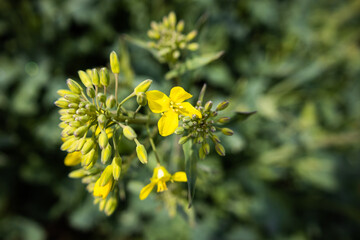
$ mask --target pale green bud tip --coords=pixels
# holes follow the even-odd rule
[[[82,178],[86,176],[86,172],[82,169],[77,169],[79,170],[75,170],[71,172],[70,172],[68,176],[71,178]]]
[[[76,94],[81,94],[82,90],[81,86],[73,80],[72,79],[68,79],[66,83],[67,83],[68,87],[70,90],[72,92]]]
[[[96,68],[95,68],[93,69],[92,70],[92,82],[95,86],[99,86],[100,85],[100,81],[99,74]]]
[[[145,148],[142,144],[137,144],[136,150],[137,154],[137,155],[139,159],[142,164],[147,164],[147,152]]]
[[[142,92],[146,92],[149,88],[152,82],[152,80],[148,79],[146,80],[145,80],[142,82],[136,87],[135,88],[134,90],[135,94],[138,94]]]
[[[222,128],[221,131],[224,135],[231,136],[232,136],[234,132],[232,130],[228,128]]]
[[[106,144],[108,145],[102,150],[101,155],[101,162],[104,164],[106,164],[109,160],[111,158],[112,152],[112,148],[110,144]]]
[[[140,92],[142,93],[137,94],[137,103],[141,106],[146,106],[147,102],[147,98],[145,93],[144,92]]]
[[[221,111],[227,108],[229,104],[229,101],[224,101],[220,103],[219,103],[216,108],[216,111]]]
[[[132,141],[133,140],[137,137],[137,135],[133,129],[129,126],[125,126],[123,129],[123,133],[126,138]]]
[[[112,163],[113,169],[113,176],[115,180],[118,180],[120,176],[121,172],[122,162],[122,160],[120,156],[115,156],[113,159]]]
[[[215,149],[217,153],[221,156],[225,156],[225,150],[223,146],[221,144],[217,143],[216,145],[215,143]]]
[[[54,103],[57,107],[62,108],[68,108],[69,103],[68,101],[64,99],[65,100],[58,100],[54,102],[56,103]]]
[[[231,120],[230,119],[229,117],[222,117],[218,119],[217,122],[222,124],[227,123]]]
[[[184,131],[184,128],[182,127],[178,127],[177,129],[176,127],[175,134],[180,135],[182,135]]]
[[[213,103],[212,101],[208,101],[205,105],[205,111],[210,111],[212,107]]]
[[[178,143],[180,144],[184,144],[185,143],[189,140],[190,136],[183,136],[185,137],[181,137]]]
[[[88,74],[85,72],[81,70],[77,72],[79,73],[78,74],[80,78],[80,79],[85,86],[88,87],[92,86],[92,82]]]
[[[102,69],[101,67],[100,74],[100,83],[106,87],[109,85],[109,79],[110,81],[108,71],[104,66]]]
[[[171,27],[175,27],[176,23],[176,16],[174,12],[170,12],[168,17],[169,23]]]
[[[115,106],[116,102],[116,100],[114,96],[112,95],[108,97],[106,101],[106,104],[107,108],[113,108]]]
[[[114,74],[116,74],[120,73],[120,66],[118,57],[115,51],[112,51],[110,55],[110,61],[111,69]]]
[[[65,97],[63,96],[67,94],[72,94],[74,93],[68,90],[62,89],[61,89],[57,91],[57,94],[61,96],[61,97]]]
[[[108,137],[105,131],[104,130],[102,131],[101,132],[99,136],[98,142],[101,149],[104,149],[108,144]]]

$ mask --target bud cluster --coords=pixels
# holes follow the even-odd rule
[[[184,20],[177,22],[175,12],[170,12],[168,16],[164,16],[162,22],[151,22],[151,28],[148,32],[148,37],[154,40],[154,41],[149,42],[149,46],[157,51],[160,62],[164,62],[173,63],[177,61],[180,57],[183,51],[187,50],[194,51],[198,50],[199,44],[195,42],[191,42],[195,38],[197,34],[196,29],[187,34],[183,34],[184,26]]]
[[[229,104],[229,101],[224,101],[218,104],[215,110],[211,110],[213,105],[212,101],[208,101],[205,106],[201,106],[201,102],[199,101],[196,107],[202,114],[202,118],[200,118],[195,115],[191,118],[187,116],[185,117],[181,117],[182,125],[176,129],[175,133],[179,135],[184,135],[179,139],[179,144],[183,144],[190,139],[195,143],[196,143],[202,146],[199,149],[199,158],[204,159],[210,152],[210,146],[208,140],[211,140],[214,144],[216,153],[221,156],[225,156],[225,150],[221,143],[220,139],[215,133],[220,131],[223,135],[229,136],[233,135],[233,130],[220,126],[230,121],[230,117],[219,117],[217,113],[225,109],[226,109]]]
[[[87,185],[87,190],[93,193],[95,199],[95,203],[99,203],[99,208],[109,216],[116,209],[117,201],[114,192],[118,191],[118,181],[121,175],[122,165],[122,159],[118,150],[119,144],[123,135],[127,139],[136,143],[136,147],[135,151],[141,163],[147,164],[147,153],[144,145],[139,142],[136,132],[128,124],[129,119],[136,121],[133,113],[129,116],[125,115],[131,111],[123,110],[122,104],[129,99],[136,96],[143,96],[138,107],[146,105],[146,95],[144,94],[150,86],[152,80],[146,80],[139,84],[121,103],[117,103],[117,95],[107,94],[107,88],[110,82],[109,72],[107,68],[95,69],[78,72],[79,77],[85,88],[72,79],[67,80],[68,89],[62,89],[57,92],[61,96],[54,104],[62,110],[59,110],[61,123],[58,125],[63,129],[61,133],[63,143],[61,146],[61,150],[69,152],[65,160],[65,165],[72,166],[81,164],[81,168],[70,173],[70,177],[77,178],[82,178],[82,182]],[[116,80],[119,72],[119,63],[116,53],[112,52],[110,56],[111,68]]]

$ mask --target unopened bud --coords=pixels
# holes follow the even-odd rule
[[[137,94],[137,103],[141,106],[146,106],[147,102],[146,94],[144,92],[140,92],[142,93]]]
[[[215,145],[215,149],[217,153],[221,156],[225,156],[225,149],[224,148],[221,144],[217,143]]]
[[[181,137],[178,143],[178,144],[182,144],[181,145],[185,143],[189,140],[190,136],[184,136],[182,137]]]
[[[76,151],[80,151],[83,147],[86,141],[86,139],[84,138],[82,138],[78,140],[77,143]]]
[[[82,169],[78,169],[76,170],[75,170],[69,173],[68,176],[71,178],[82,178],[86,176],[86,172]]]
[[[152,82],[152,80],[148,79],[146,80],[145,80],[142,82],[136,87],[135,86],[134,93],[137,94],[141,92],[146,92],[149,88]]]
[[[170,12],[168,16],[169,24],[172,28],[175,28],[176,22],[176,16],[174,12]]]
[[[122,160],[120,156],[115,156],[113,159],[112,163],[113,169],[113,176],[115,180],[118,180],[121,174]]]
[[[65,100],[57,100],[57,102],[56,100],[54,104],[58,107],[61,108],[68,108],[69,104],[69,101]]]
[[[189,43],[191,44],[187,45],[187,49],[191,51],[195,51],[198,50],[199,46],[199,44],[197,43]]]
[[[78,74],[80,78],[80,79],[82,82],[86,87],[90,87],[92,86],[92,82],[88,74],[85,72],[81,70],[77,72],[79,73]]]
[[[93,69],[92,70],[92,81],[93,85],[98,86],[100,85],[100,79],[99,74],[96,68],[95,68]]]
[[[71,146],[75,144],[76,140],[76,138],[72,137],[70,138],[62,144],[60,149],[63,151],[67,151]]]
[[[229,104],[229,101],[224,101],[220,103],[219,103],[216,108],[216,111],[221,111],[227,108]]]
[[[231,120],[230,119],[229,117],[222,117],[218,119],[217,122],[223,124],[227,123]]]
[[[184,21],[182,20],[181,19],[178,23],[176,28],[178,32],[182,32],[184,28]]]
[[[206,112],[211,110],[212,106],[213,106],[213,102],[212,101],[208,101],[205,105],[205,108],[204,109]]]
[[[106,96],[102,93],[98,93],[97,96],[98,100],[103,103],[107,102],[106,101]]]
[[[115,210],[117,206],[117,204],[118,202],[116,197],[112,197],[108,200],[107,200],[104,210],[104,211],[107,216],[110,216]]]
[[[139,143],[137,143],[136,150],[137,155],[139,159],[142,164],[147,164],[147,152],[144,146],[145,145],[143,145]]]
[[[78,108],[79,104],[75,103],[69,103],[68,106],[68,108],[74,108],[74,109]]]
[[[96,155],[96,151],[97,150],[93,149],[91,151],[84,156],[84,160],[83,165],[86,166],[92,165],[93,163],[96,159],[95,153]]]
[[[111,69],[114,74],[116,74],[120,73],[120,66],[118,57],[115,51],[112,51],[110,55],[110,63]]]
[[[75,93],[76,94],[81,94],[82,90],[82,88],[78,83],[71,79],[68,79],[66,83],[67,83],[67,85],[71,92]]]
[[[105,131],[103,130],[102,130],[99,136],[98,142],[101,149],[104,149],[108,144],[108,137]]]
[[[204,150],[205,155],[208,155],[210,152],[210,145],[208,143],[204,143],[202,146],[203,152]]]
[[[107,119],[105,115],[103,114],[102,114],[98,116],[98,121],[100,125],[106,124],[105,123]]]
[[[108,165],[104,170],[101,175],[100,177],[99,184],[102,187],[106,185],[112,178],[112,165]]]
[[[81,150],[81,152],[84,156],[85,155],[89,152],[94,148],[95,144],[94,140],[91,138],[87,138],[85,143],[84,144],[84,145]]]
[[[94,98],[95,96],[95,91],[93,87],[91,86],[92,87],[87,87],[87,91],[86,89],[87,94],[90,98]]]
[[[203,149],[204,148],[199,148],[199,157],[200,159],[204,159],[206,155]]]
[[[215,143],[220,143],[221,142],[218,136],[216,135],[212,135],[211,137],[214,143],[217,144]]]
[[[83,137],[86,133],[88,131],[88,127],[86,126],[82,126],[78,128],[74,131],[74,136],[79,137]]]
[[[193,40],[196,36],[197,35],[197,31],[195,30],[192,31],[186,35],[186,40],[189,41]]]
[[[221,131],[224,135],[231,136],[232,136],[234,132],[232,130],[228,128],[222,128]]]
[[[112,148],[110,144],[106,144],[108,145],[102,150],[101,155],[101,162],[104,164],[106,164],[109,160],[111,158],[112,152]]]
[[[202,136],[198,136],[196,139],[196,142],[199,144],[201,144],[203,141],[204,140]]]
[[[106,101],[106,104],[107,108],[113,108],[115,106],[116,102],[116,100],[114,96],[112,95],[108,97]]]
[[[180,135],[182,135],[184,132],[184,128],[182,127],[178,127],[177,129],[176,127],[175,134]]]
[[[132,141],[133,140],[137,137],[137,135],[133,129],[129,126],[125,126],[123,129],[123,133],[126,138]]]
[[[85,108],[90,112],[95,112],[96,110],[96,108],[94,104],[90,103],[86,105]]]
[[[78,128],[81,126],[81,122],[77,121],[72,121],[72,123],[71,121],[69,125],[73,127]]]
[[[57,94],[61,96],[62,97],[64,97],[64,95],[69,94],[74,94],[74,93],[68,90],[62,89],[61,89],[57,91]]]
[[[100,74],[100,82],[103,86],[107,87],[109,84],[109,79],[110,81],[108,71],[104,66],[102,69],[101,67]]]

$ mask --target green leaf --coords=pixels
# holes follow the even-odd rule
[[[185,164],[186,172],[188,183],[188,201],[189,203],[188,208],[191,208],[193,199],[195,194],[195,186],[197,173],[196,168],[197,159],[198,157],[196,149],[193,149],[193,145],[191,139],[184,144],[183,145],[183,149],[185,157]]]
[[[222,56],[224,52],[220,51],[221,52],[214,53],[210,53],[194,57],[194,58],[189,59],[183,63],[176,65],[174,69],[168,72],[165,76],[166,79],[169,80],[176,77],[181,75],[189,71],[194,70],[201,67],[206,65],[216,60]]]
[[[244,121],[252,115],[256,113],[258,111],[253,111],[251,112],[235,112],[235,114],[233,117],[232,116],[230,121],[231,123],[236,122],[240,122]]]

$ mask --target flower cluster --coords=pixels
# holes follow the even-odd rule
[[[148,44],[152,49],[156,50],[160,62],[174,63],[178,60],[185,50],[193,51],[197,50],[199,46],[197,42],[192,42],[196,36],[198,31],[194,30],[187,34],[186,35],[182,33],[184,29],[184,21],[177,22],[175,13],[171,11],[168,16],[163,17],[163,21],[158,23],[154,22],[151,22],[151,30],[148,31],[148,36],[154,40],[148,43]]]

